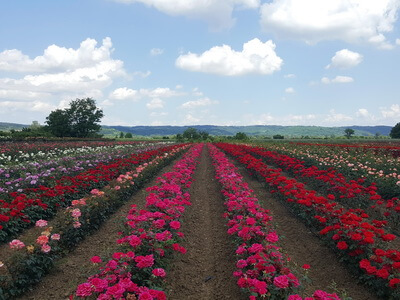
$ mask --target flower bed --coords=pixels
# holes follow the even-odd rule
[[[50,219],[56,212],[58,207],[63,206],[68,206],[73,199],[80,198],[93,189],[102,187],[122,173],[165,152],[169,152],[176,148],[181,147],[181,145],[174,145],[153,150],[137,154],[132,154],[128,159],[118,159],[109,164],[100,164],[95,168],[86,171],[74,176],[64,176],[56,181],[54,186],[41,186],[37,188],[28,189],[21,193],[14,192],[10,193],[11,201],[0,200],[0,242],[4,242],[9,240],[23,230],[33,224],[40,219]]]
[[[400,227],[400,199],[395,198],[384,200],[377,192],[375,184],[368,186],[363,186],[365,179],[351,180],[347,180],[344,175],[331,168],[326,170],[320,169],[316,166],[306,167],[303,162],[298,159],[259,147],[244,146],[240,147],[247,152],[256,155],[271,164],[277,165],[287,171],[298,179],[315,188],[334,195],[339,202],[348,207],[353,208],[359,208],[366,209],[368,213],[373,215],[374,217],[389,221],[394,231]]]
[[[222,192],[226,200],[225,204],[227,211],[224,215],[228,223],[228,234],[232,235],[237,247],[236,252],[238,259],[236,264],[237,270],[233,273],[238,279],[237,284],[243,289],[251,293],[250,299],[263,298],[267,297],[273,299],[303,299],[296,293],[301,283],[287,265],[288,257],[283,253],[278,245],[279,238],[272,225],[272,217],[267,210],[262,208],[258,203],[258,199],[252,195],[251,191],[233,164],[229,162],[225,155],[213,145],[208,145],[216,172],[216,177],[222,186]],[[320,299],[317,295],[323,295],[328,299],[340,299],[336,294],[329,294],[323,291],[316,291],[311,299]]]
[[[6,299],[12,298],[26,291],[29,287],[38,282],[53,265],[55,260],[69,252],[87,236],[98,229],[105,220],[131,197],[133,193],[143,186],[157,171],[167,164],[189,146],[181,144],[181,147],[172,149],[167,153],[163,153],[153,159],[138,166],[132,166],[133,170],[120,175],[101,190],[94,189],[88,197],[72,201],[71,206],[65,209],[65,213],[58,214],[49,227],[46,220],[37,220],[36,226],[43,227],[39,237],[26,241],[14,240],[10,243],[10,247],[16,250],[15,255],[0,263],[0,296]]]
[[[236,145],[219,143],[217,146],[233,156],[248,168],[254,174],[258,175],[261,180],[266,182],[271,191],[279,196],[297,216],[304,220],[310,227],[319,232],[319,236],[326,241],[348,266],[353,271],[359,275],[359,279],[374,290],[380,296],[398,298],[400,294],[400,252],[391,246],[391,241],[395,239],[394,235],[388,233],[383,229],[384,223],[371,219],[362,209],[345,209],[341,207],[334,201],[334,197],[325,197],[317,195],[315,191],[306,189],[304,184],[298,182],[294,179],[289,179],[282,175],[280,169],[271,168],[261,161],[248,154]]]
[[[128,215],[124,232],[117,241],[121,248],[119,252],[114,253],[112,257],[100,271],[99,273],[88,278],[87,282],[81,284],[77,287],[76,296],[81,297],[95,296],[99,299],[166,299],[166,295],[160,288],[166,275],[165,266],[173,251],[182,252],[186,251],[178,242],[182,235],[179,231],[180,223],[179,219],[185,210],[185,206],[190,205],[190,195],[185,191],[190,187],[193,173],[198,163],[197,159],[201,153],[203,145],[199,144],[192,147],[174,166],[173,171],[164,174],[158,178],[158,184],[147,189],[150,193],[146,199],[146,210],[137,210],[134,205]],[[93,257],[92,261],[97,263],[102,260],[98,257]]]
[[[0,197],[5,201],[8,197],[7,193],[16,192],[22,193],[27,188],[37,187],[41,185],[47,186],[63,176],[73,176],[87,169],[92,168],[101,163],[105,164],[109,163],[113,160],[127,158],[133,153],[138,153],[155,149],[166,145],[163,143],[138,143],[122,145],[112,143],[106,146],[72,148],[66,149],[59,153],[44,153],[38,159],[32,158],[31,160],[0,168]]]

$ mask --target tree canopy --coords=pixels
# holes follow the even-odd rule
[[[352,137],[350,136],[353,135],[355,132],[353,129],[349,128],[348,128],[344,130],[345,134],[346,137],[348,138]]]
[[[102,127],[98,124],[104,115],[102,110],[96,107],[95,99],[89,98],[85,98],[83,99],[77,99],[70,102],[70,106],[65,109],[59,109],[52,111],[46,119],[47,129],[54,135],[60,137],[89,137],[95,135]]]
[[[391,130],[390,134],[389,134],[391,138],[400,138],[400,122],[396,124]]]

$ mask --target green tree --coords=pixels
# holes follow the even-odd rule
[[[68,114],[66,110],[57,109],[57,110],[51,112],[48,117],[46,117],[47,128],[54,136],[61,137],[66,137],[71,136],[71,129],[70,122]]]
[[[122,132],[120,132],[119,137],[119,138],[123,139],[121,138],[124,138],[124,133]]]
[[[98,124],[104,115],[102,110],[96,107],[95,99],[89,98],[85,98],[83,99],[77,99],[70,102],[70,107],[63,110],[59,109],[52,111],[46,119],[47,127],[48,129],[53,135],[61,137],[87,137],[95,135],[102,127]]]
[[[133,138],[133,137],[132,133],[126,133],[125,136],[125,138]]]
[[[284,136],[279,134],[275,134],[277,135],[273,135],[273,139],[284,139]]]
[[[346,128],[344,131],[345,133],[345,137],[349,139],[355,132],[354,130],[350,128]]]
[[[182,135],[184,139],[191,140],[196,140],[200,138],[200,134],[198,132],[195,128],[190,127],[184,131]]]
[[[247,140],[248,138],[248,137],[245,133],[241,132],[237,132],[234,138],[238,140]]]
[[[390,134],[389,134],[391,138],[400,138],[400,122],[396,124],[391,130]]]

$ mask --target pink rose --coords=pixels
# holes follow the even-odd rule
[[[162,278],[166,276],[166,273],[164,269],[162,268],[155,268],[157,269],[153,269],[152,274],[156,276],[157,277],[162,277]]]
[[[38,227],[43,227],[47,226],[48,222],[45,220],[39,219],[41,220],[36,221],[35,226]]]
[[[288,276],[283,275],[275,277],[273,282],[276,287],[281,288],[287,288],[289,285],[289,281],[287,277]]]

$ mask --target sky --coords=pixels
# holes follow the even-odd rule
[[[34,121],[44,124],[51,111],[68,107],[71,100],[91,97],[104,112],[103,125],[313,125],[321,126],[386,125],[393,126],[400,121],[400,0],[147,0],[16,0],[0,2],[0,122],[30,124]]]

